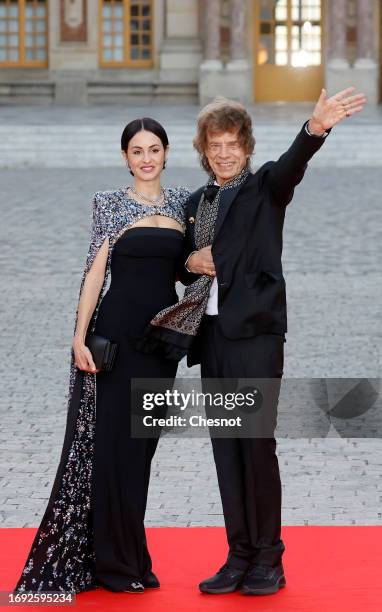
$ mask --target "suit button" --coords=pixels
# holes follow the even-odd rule
[[[227,285],[227,282],[223,281],[222,280],[219,284],[219,286],[221,286],[222,287]]]

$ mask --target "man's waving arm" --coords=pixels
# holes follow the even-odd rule
[[[354,86],[341,91],[328,99],[326,89],[323,89],[314,109],[311,118],[304,125],[289,149],[275,162],[270,162],[269,166],[264,175],[264,179],[272,194],[276,203],[285,206],[290,202],[293,196],[295,186],[302,180],[309,161],[322,146],[326,137],[334,126],[345,118],[362,111],[366,100],[364,94],[349,95],[355,90]]]

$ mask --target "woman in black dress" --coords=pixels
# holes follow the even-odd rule
[[[15,591],[63,591],[78,592],[101,585],[110,590],[140,593],[146,588],[159,588],[159,582],[152,570],[145,534],[144,521],[151,463],[158,442],[157,438],[136,438],[131,435],[130,378],[176,378],[177,361],[138,351],[135,347],[150,320],[162,309],[177,302],[175,287],[177,266],[182,252],[186,204],[189,194],[185,188],[161,188],[160,180],[168,152],[168,140],[164,128],[153,119],[145,118],[130,122],[123,132],[121,142],[122,153],[134,179],[133,186],[95,194],[93,202],[93,231],[79,299],[73,345],[68,417],[62,456],[48,505]],[[89,330],[117,342],[118,347],[112,371],[97,371],[90,351],[85,344],[85,336]],[[112,277],[109,289],[104,293],[109,271]]]

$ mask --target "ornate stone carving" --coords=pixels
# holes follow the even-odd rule
[[[87,15],[87,0],[60,0],[60,22],[61,42],[87,42],[87,37],[86,19]]]

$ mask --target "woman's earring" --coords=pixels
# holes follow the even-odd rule
[[[127,160],[125,160],[126,166],[129,170],[131,175],[134,176],[134,173],[132,172]]]

